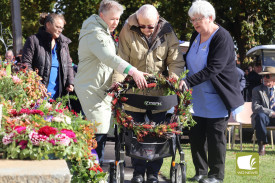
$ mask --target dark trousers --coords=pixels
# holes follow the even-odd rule
[[[195,167],[196,175],[208,175],[208,177],[214,177],[220,179],[224,179],[225,158],[226,154],[226,141],[225,132],[228,122],[228,118],[205,118],[193,116],[193,119],[198,123],[190,129],[190,134],[189,134],[191,146],[191,150],[193,161]],[[208,173],[208,166],[210,170]],[[208,150],[208,155],[207,153]]]
[[[255,115],[255,119],[256,123],[255,124],[256,136],[258,143],[262,141],[265,145],[266,144],[268,143],[267,136],[267,132],[266,127],[269,126],[275,126],[275,118],[270,118],[264,113],[257,113],[256,117]]]
[[[96,134],[97,148],[95,149],[97,154],[98,154],[99,162],[102,163],[104,159],[104,152],[105,146],[107,139],[107,134]]]
[[[149,161],[133,158],[132,157],[132,162],[134,169],[134,175],[141,174],[144,176],[146,171],[148,176],[148,174],[152,174],[157,177],[158,175],[158,173],[162,165],[163,161],[163,159],[161,159],[153,161]],[[159,123],[165,120],[165,118],[166,112],[160,112],[162,113],[158,113],[149,115],[146,116],[148,117],[150,121],[155,121],[153,122]],[[126,111],[126,113],[132,116],[135,122],[145,122],[145,117],[146,113],[140,113],[136,112]]]

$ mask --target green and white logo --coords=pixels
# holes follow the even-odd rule
[[[253,153],[241,152],[236,154],[236,174],[239,175],[259,175],[259,154],[257,153]]]

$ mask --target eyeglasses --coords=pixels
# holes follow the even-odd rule
[[[62,31],[64,30],[64,27],[56,26],[54,23],[54,26],[58,29]]]
[[[201,18],[190,19],[190,21],[189,19],[190,23],[194,23],[199,22],[205,17],[201,17]]]
[[[263,75],[263,78],[270,79],[271,76],[268,74],[267,75]]]
[[[146,25],[140,25],[139,28],[142,29],[148,28],[149,29],[154,29],[155,27],[156,26]]]

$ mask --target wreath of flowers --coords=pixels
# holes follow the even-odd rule
[[[123,82],[117,83],[114,87],[110,88],[107,92],[113,98],[112,103],[112,108],[115,119],[116,124],[120,127],[125,127],[126,129],[133,130],[136,136],[138,141],[144,141],[144,139],[150,139],[148,137],[154,137],[168,139],[174,134],[181,134],[184,127],[190,127],[195,125],[195,122],[192,118],[191,112],[192,105],[190,101],[192,98],[192,90],[185,90],[183,91],[179,90],[179,83],[182,78],[184,78],[187,72],[184,72],[177,81],[175,78],[168,78],[160,74],[158,74],[151,76],[145,76],[147,82],[148,88],[145,90],[155,90],[162,89],[164,92],[164,96],[172,95],[176,94],[178,96],[179,102],[177,106],[174,106],[174,111],[169,122],[163,122],[159,124],[155,124],[154,122],[146,122],[142,123],[134,121],[133,117],[125,112],[123,105],[128,99],[122,95],[126,93],[128,90],[139,91],[135,82],[131,76],[127,76]]]

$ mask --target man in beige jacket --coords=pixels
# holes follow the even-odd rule
[[[155,7],[147,4],[139,8],[139,10],[128,18],[119,36],[119,48],[118,53],[120,57],[128,62],[139,70],[150,74],[159,73],[163,73],[168,70],[169,76],[177,78],[184,69],[184,65],[183,56],[179,49],[179,42],[171,26],[167,21],[160,17]],[[139,183],[144,181],[144,174],[147,173],[147,182],[158,182],[158,173],[161,167],[163,161],[162,159],[149,162],[142,160],[133,159],[134,172],[133,174],[132,183]],[[136,122],[140,122],[145,121],[146,114],[145,110],[140,109],[129,106],[125,106],[126,112],[132,116]],[[165,120],[166,111],[151,111],[154,113],[146,116],[150,119],[148,120],[158,123]],[[145,95],[158,96],[163,95],[162,91],[144,90],[139,92],[140,95]],[[113,82],[119,82],[124,79],[124,75],[115,72],[113,76]]]

